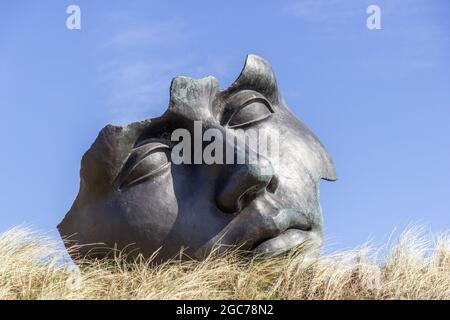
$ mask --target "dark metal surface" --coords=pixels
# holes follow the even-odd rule
[[[106,126],[82,158],[80,188],[79,193],[69,212],[58,226],[61,235],[71,240],[66,246],[102,243],[104,247],[125,250],[131,257],[141,252],[146,258],[159,249],[158,259],[164,260],[174,257],[183,247],[187,255],[200,259],[219,243],[224,246],[241,245],[245,249],[271,256],[284,252],[306,241],[313,245],[309,248],[319,247],[322,240],[322,218],[318,188],[321,179],[335,180],[335,170],[330,156],[319,141],[289,110],[280,93],[270,64],[259,56],[249,55],[238,79],[226,90],[220,91],[217,80],[212,76],[197,80],[185,77],[177,77],[171,83],[169,108],[161,117],[123,126]],[[193,133],[195,121],[202,121],[201,131],[213,128],[232,136],[239,129],[245,131],[251,129],[279,135],[279,159],[275,167],[270,156],[261,156],[256,163],[236,164],[174,164],[171,160],[171,134],[176,129],[183,128]],[[109,250],[92,249],[92,245],[78,248],[79,253],[103,257]],[[253,153],[252,149],[247,149],[239,152]],[[252,100],[254,104],[242,111]]]

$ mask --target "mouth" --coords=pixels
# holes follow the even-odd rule
[[[237,216],[216,236],[196,251],[196,256],[206,256],[214,247],[221,251],[229,249],[231,247],[239,247],[241,250],[248,251],[264,258],[274,257],[283,254],[316,238],[313,234],[314,233],[313,224],[306,214],[299,210],[295,209],[278,209],[267,205],[267,202],[255,202],[254,206],[243,211]]]
[[[309,218],[302,211],[294,209],[281,209],[283,210],[278,210],[276,215],[270,215],[268,221],[262,226],[262,230],[266,229],[270,236],[262,239],[253,245],[252,252],[263,257],[271,257],[280,255],[296,247],[306,243],[311,238],[312,224]]]
[[[267,258],[272,257],[278,256],[288,252],[294,248],[306,243],[310,237],[309,235],[310,231],[301,230],[292,228],[284,231],[279,235],[264,241],[255,246],[251,251],[255,254],[259,256]]]

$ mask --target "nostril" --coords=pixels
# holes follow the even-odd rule
[[[255,198],[260,192],[264,192],[273,179],[273,168],[270,161],[264,158],[260,158],[257,163],[252,164],[236,165],[228,167],[223,173],[223,181],[219,182],[216,187],[216,194],[215,198],[217,206],[224,212],[232,213],[239,212]],[[277,183],[274,181],[272,186],[268,189],[275,191]]]
[[[272,178],[269,183],[266,187],[266,189],[268,192],[274,194],[277,189],[279,184],[279,180],[277,175],[273,175]]]
[[[249,176],[247,172],[243,173],[238,171],[227,178],[225,183],[218,185],[216,198],[216,202],[218,206],[222,211],[232,213],[238,212],[254,199],[258,193],[266,188],[270,180],[260,180],[253,176]]]

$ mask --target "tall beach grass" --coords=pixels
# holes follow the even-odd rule
[[[418,232],[411,230],[403,233],[396,244],[381,259],[376,249],[366,248],[315,257],[303,257],[298,251],[286,256],[265,260],[254,258],[243,258],[237,251],[219,255],[212,255],[204,261],[172,261],[154,267],[150,260],[139,259],[133,262],[127,261],[118,255],[116,259],[91,261],[80,259],[76,265],[62,262],[67,259],[65,252],[57,242],[26,228],[18,227],[0,235],[0,299],[450,299],[450,238],[448,234],[441,235],[434,240],[425,240]]]

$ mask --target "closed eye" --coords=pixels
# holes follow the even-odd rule
[[[140,145],[133,150],[122,169],[121,173],[118,179],[119,190],[121,189],[135,185],[144,181],[150,178],[170,165],[170,147],[167,145],[160,142],[150,142]]]
[[[269,117],[273,112],[273,111],[270,105],[265,99],[257,98],[250,101],[246,103],[232,115],[228,122],[227,126],[230,128],[236,128],[251,124],[260,121]]]

